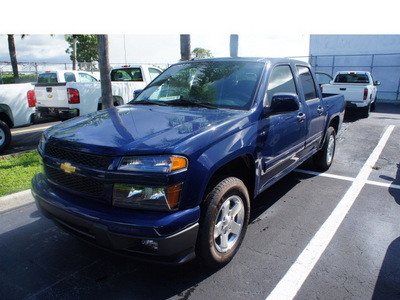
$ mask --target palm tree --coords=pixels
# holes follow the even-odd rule
[[[109,58],[108,35],[97,35],[98,48],[99,56],[99,63],[101,83],[102,97],[102,107],[105,109],[113,107],[113,102],[111,82],[110,71]]]
[[[188,34],[181,34],[180,37],[181,56],[181,61],[185,61],[190,60],[190,56],[191,52],[190,50],[191,46],[191,42],[190,35]]]
[[[14,35],[10,34],[8,36],[8,40],[9,50],[12,68],[13,69],[14,79],[15,83],[20,83],[19,75],[18,70],[18,66],[16,54],[16,50],[15,46]]]

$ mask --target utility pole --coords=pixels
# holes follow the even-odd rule
[[[233,57],[238,57],[238,50],[239,36],[236,34],[231,34],[230,37],[230,56]]]
[[[181,61],[186,61],[190,60],[191,46],[191,42],[190,35],[188,34],[181,34],[180,37],[181,56]]]
[[[99,58],[99,63],[101,83],[102,97],[102,105],[103,109],[105,109],[113,107],[112,89],[111,84],[110,71],[109,58],[108,35],[97,35],[98,44]]]

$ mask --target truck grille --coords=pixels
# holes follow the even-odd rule
[[[94,196],[99,196],[103,194],[104,184],[102,181],[85,177],[75,174],[67,174],[62,170],[58,169],[48,166],[46,166],[47,171],[47,175],[50,181],[52,181],[64,187],[80,192],[88,194]]]
[[[102,169],[106,170],[114,160],[112,157],[102,156],[98,155],[88,154],[81,152],[60,148],[47,143],[45,152],[47,156],[55,158],[61,160],[70,162],[74,164],[95,168]]]

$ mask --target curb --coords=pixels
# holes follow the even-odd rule
[[[33,197],[31,193],[31,189],[23,191],[17,193],[8,195],[6,196],[0,197],[0,213],[10,210],[14,209],[21,206],[33,203],[34,201]]]

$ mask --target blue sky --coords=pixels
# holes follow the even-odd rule
[[[0,61],[9,61],[7,33],[15,34],[18,61],[41,62],[70,62],[69,57],[65,52],[68,46],[64,38],[64,34],[76,33],[83,34],[108,34],[110,45],[110,63],[174,63],[180,58],[179,34],[184,33],[191,34],[192,48],[201,47],[210,50],[215,57],[229,56],[229,34],[239,34],[239,56],[308,56],[309,34],[399,34],[397,2],[390,0],[373,1],[345,0],[328,1],[314,0],[295,1],[289,0],[272,1],[264,0],[205,0],[193,2],[185,0],[163,0],[141,1],[121,0],[116,3],[104,2],[105,6],[99,5],[100,1],[88,0],[70,0],[67,5],[55,5],[53,0],[41,0],[39,7],[36,2],[22,0],[15,4],[10,3],[7,12],[14,11],[18,14],[3,13],[0,23]],[[24,40],[20,39],[21,34],[29,34]]]
[[[109,34],[110,63],[172,63],[177,62],[180,58],[180,34]],[[303,34],[285,34],[279,35],[269,34],[239,34],[239,56],[308,56],[309,35]],[[64,35],[36,34],[31,34],[21,39],[21,35],[16,34],[15,39],[18,62],[48,62],[59,63],[70,62],[69,55],[64,52],[68,48],[68,44],[65,40]],[[230,34],[224,34],[223,33],[210,35],[198,34],[191,34],[191,48],[201,47],[210,50],[215,57],[229,56],[229,44]],[[9,57],[7,35],[3,34],[0,37],[0,61],[10,61]]]

